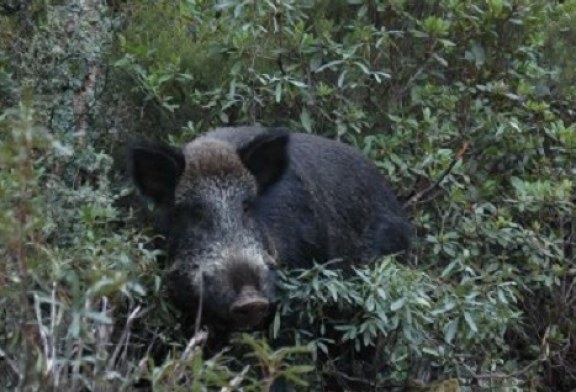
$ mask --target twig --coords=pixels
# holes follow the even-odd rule
[[[449,165],[434,183],[429,186],[428,187],[412,196],[405,204],[404,202],[404,207],[407,207],[417,203],[420,199],[437,188],[447,175],[450,174],[457,162],[461,160],[463,156],[468,149],[470,144],[469,142],[465,142]]]
[[[382,385],[377,384],[367,379],[358,377],[351,376],[343,372],[335,370],[330,371],[324,372],[325,375],[334,376],[343,380],[364,385],[366,389],[367,388],[373,389],[378,387],[382,387]]]
[[[129,338],[128,337],[133,322],[136,318],[141,316],[140,311],[142,306],[137,306],[129,315],[126,321],[121,337],[117,343],[114,351],[108,362],[107,369],[109,370],[113,369],[115,363],[121,351],[124,347],[128,345]]]
[[[238,388],[241,383],[242,382],[250,367],[248,364],[247,366],[245,366],[243,370],[231,380],[230,381],[227,386],[221,388],[220,392],[231,392],[237,388]]]
[[[180,371],[182,367],[184,361],[194,357],[194,349],[204,344],[208,335],[206,331],[201,331],[196,333],[189,341],[183,353],[181,354],[180,359],[176,364],[175,368],[173,369],[172,376],[176,378],[180,377]]]
[[[6,355],[5,351],[0,348],[0,361],[4,361],[12,370],[16,375],[18,379],[22,379],[23,375],[21,371],[19,369],[16,363],[12,360]]]
[[[204,277],[203,272],[201,272],[201,276],[200,277],[201,283],[199,288],[199,292],[198,307],[195,320],[195,334],[199,332],[201,327],[201,321],[203,306],[203,297]]]
[[[416,71],[408,80],[401,89],[397,92],[394,94],[398,97],[402,97],[411,86],[414,81],[420,76],[432,61],[434,59],[432,55],[430,55],[422,64]]]
[[[465,364],[463,364],[468,371],[472,377],[478,380],[485,379],[493,379],[495,378],[500,379],[511,378],[515,378],[523,374],[528,372],[531,368],[538,364],[542,362],[542,359],[536,359],[521,369],[511,373],[502,373],[500,372],[496,373],[480,374],[476,374],[470,367]]]
[[[44,370],[48,373],[52,371],[55,364],[54,358],[56,357],[56,352],[51,350],[53,346],[52,341],[56,336],[52,335],[52,340],[48,335],[42,319],[42,312],[40,306],[40,299],[36,293],[33,295],[34,299],[34,307],[37,323],[37,329],[41,339],[42,343],[43,353],[47,363],[46,364],[47,368]]]
[[[207,338],[208,334],[206,331],[198,331],[200,332],[196,332],[194,336],[190,339],[185,349],[180,358],[181,362],[187,359],[190,355],[195,347],[202,346],[200,345],[204,344]]]

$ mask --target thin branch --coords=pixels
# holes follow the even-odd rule
[[[403,206],[406,207],[416,204],[420,199],[434,190],[439,187],[440,183],[450,174],[457,162],[461,160],[463,156],[469,148],[470,144],[469,142],[465,142],[449,165],[434,183],[429,186],[423,190],[417,193],[408,200]]]
[[[502,372],[492,373],[476,374],[470,367],[465,364],[463,364],[472,377],[478,380],[485,379],[497,379],[516,378],[528,372],[532,368],[536,365],[543,362],[542,359],[536,359],[517,371],[510,373],[500,373]]]
[[[14,361],[10,359],[2,348],[0,348],[0,361],[4,361],[11,369],[16,375],[18,379],[22,379],[23,378],[23,374],[22,373],[19,369],[17,365]]]
[[[231,380],[230,381],[227,386],[221,388],[220,392],[231,392],[235,390],[239,387],[241,383],[244,379],[250,367],[249,365],[246,365],[242,371],[238,374]]]
[[[129,335],[131,328],[133,322],[136,318],[141,316],[140,311],[142,306],[137,306],[128,316],[121,336],[117,343],[114,351],[108,362],[107,369],[112,370],[121,351],[124,347],[128,345],[129,339]]]

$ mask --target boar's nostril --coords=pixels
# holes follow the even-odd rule
[[[239,325],[253,326],[257,325],[263,320],[267,313],[269,308],[269,301],[252,289],[250,290],[243,290],[238,297],[232,304],[230,308],[232,317]]]

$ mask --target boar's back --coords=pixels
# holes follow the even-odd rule
[[[383,176],[372,162],[351,146],[315,135],[296,133],[291,133],[288,145],[288,168],[280,179],[258,198],[255,208],[257,217],[275,244],[279,260],[288,267],[309,268],[314,261],[323,262],[340,258],[349,262],[366,262],[378,256],[404,251],[408,248],[412,229],[400,205]],[[202,137],[224,140],[239,149],[269,129],[257,127],[241,127],[237,128],[220,128],[206,134]]]

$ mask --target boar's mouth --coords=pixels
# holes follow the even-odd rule
[[[256,291],[255,287],[249,286],[245,286],[231,305],[229,310],[230,312],[231,318],[237,329],[247,329],[255,327],[260,324],[265,319],[269,312],[270,304],[268,300]]]
[[[186,267],[183,262],[173,264],[168,273],[167,286],[172,302],[182,311],[186,322],[197,327],[202,324],[210,328],[224,329],[230,332],[237,331],[253,330],[265,326],[270,319],[273,308],[276,274],[275,269],[257,258],[236,254],[224,258],[217,263],[204,262],[204,268],[199,268],[191,272],[182,272]]]
[[[209,327],[223,328],[229,331],[247,331],[257,329],[264,325],[268,320],[273,307],[272,299],[268,290],[262,291],[259,285],[246,284],[234,290],[221,291],[222,286],[215,284],[210,277],[204,277],[204,281],[210,283],[200,285],[200,290],[188,286],[189,282],[184,275],[173,271],[169,276],[171,278],[167,288],[172,301],[183,313],[187,322],[191,327],[203,324]]]

